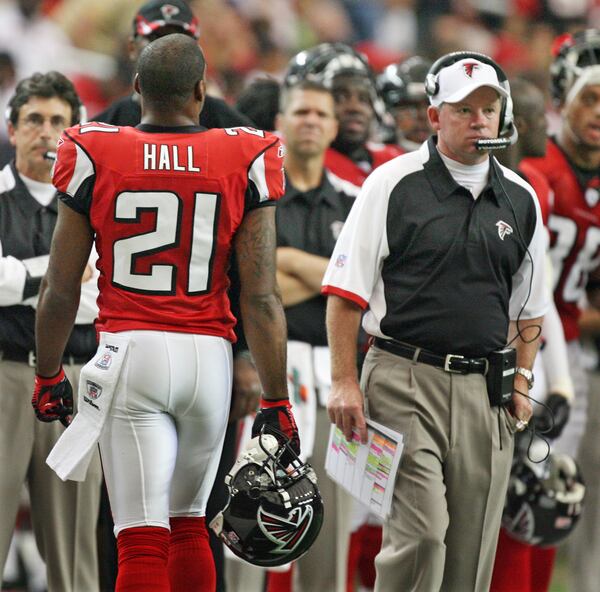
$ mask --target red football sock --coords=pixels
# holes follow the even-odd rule
[[[500,530],[491,585],[490,592],[531,592],[530,586],[531,580],[532,556],[532,546],[520,542],[509,536],[502,527]]]
[[[168,566],[168,571],[171,588],[171,592],[214,592],[216,585],[216,572],[212,553],[209,543],[209,537],[204,518],[194,517],[170,518],[171,533]]]
[[[366,588],[374,588],[376,574],[375,565],[375,558],[381,549],[382,539],[382,527],[378,525],[372,525],[366,524],[361,527],[362,533],[362,543],[361,552],[359,560],[359,573],[362,586]]]
[[[354,585],[358,569],[358,565],[362,549],[363,536],[364,532],[361,527],[359,529],[351,533],[348,552],[347,563],[346,586],[346,592],[354,592],[355,587]]]
[[[547,592],[550,586],[556,553],[556,547],[541,548],[536,546],[532,548],[531,592]]]
[[[169,530],[159,527],[133,527],[121,531],[117,537],[118,557],[118,571],[115,592],[169,592],[170,588],[167,569],[169,546]]]
[[[267,571],[267,581],[266,592],[292,592],[292,582],[294,565],[293,567],[293,563],[291,567],[288,571],[282,572]]]

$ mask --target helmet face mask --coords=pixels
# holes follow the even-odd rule
[[[585,490],[580,472],[574,460],[566,454],[551,454],[543,463],[534,463],[525,457],[519,455],[513,463],[502,521],[503,526],[510,536],[524,543],[542,546],[554,546],[566,538],[575,527],[580,517]]]
[[[314,470],[295,455],[288,443],[280,444],[276,438],[263,430],[261,435],[251,440],[245,452],[241,454],[225,480],[229,490],[229,500],[225,507],[209,525],[235,555],[254,565],[272,567],[287,563],[298,558],[308,550],[318,535],[323,521],[323,506]],[[285,467],[281,458],[294,458],[289,466]]]

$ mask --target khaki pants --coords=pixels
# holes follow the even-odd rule
[[[100,496],[101,471],[98,453],[92,460],[85,483],[62,482],[45,463],[46,457],[64,429],[60,422],[46,423],[37,420],[30,403],[34,382],[34,369],[23,363],[0,361],[0,507],[0,573],[2,573],[15,524],[22,486],[26,482],[29,489],[33,527],[40,554],[46,562],[49,592],[94,592],[99,589],[96,535]],[[65,371],[73,387],[75,404],[81,366],[65,366]]]
[[[502,511],[512,462],[514,422],[503,409],[489,407],[484,376],[451,374],[424,364],[416,363],[372,347],[366,359],[362,375],[362,385],[369,417],[404,434],[404,449],[396,481],[391,515],[384,525],[382,550],[376,559],[377,578],[375,588],[377,592],[435,592],[483,592],[489,589]]]

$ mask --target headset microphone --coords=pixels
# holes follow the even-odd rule
[[[488,138],[477,140],[475,144],[478,150],[493,150],[504,149],[517,142],[518,138],[518,132],[516,127],[513,122],[511,132],[509,137]]]
[[[56,158],[57,155],[55,151],[51,151],[49,150],[45,152],[42,154],[43,158],[49,160],[53,162],[57,159]]]

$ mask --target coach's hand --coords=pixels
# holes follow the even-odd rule
[[[54,377],[45,377],[35,374],[35,380],[34,391],[32,399],[32,405],[39,420],[45,422],[51,422],[59,419],[66,428],[69,425],[71,416],[73,412],[73,393],[71,385],[66,376],[62,367]]]
[[[513,416],[517,420],[516,427],[517,432],[525,430],[528,425],[533,413],[532,405],[528,397],[529,393],[529,389],[527,381],[522,375],[518,374],[515,377],[514,389],[511,403],[509,406],[509,410]]]
[[[284,434],[289,441],[289,445],[296,455],[300,455],[300,442],[297,425],[291,410],[291,405],[288,399],[268,400],[261,397],[259,411],[257,412],[252,429],[252,437],[259,436],[264,425],[273,427],[279,432]],[[267,428],[266,432],[274,435],[283,444],[288,443],[280,438],[276,432],[270,432]],[[290,463],[292,459],[288,459]]]
[[[328,399],[327,408],[330,419],[343,433],[347,441],[351,442],[353,438],[352,434],[353,428],[357,430],[361,443],[367,443],[367,431],[364,413],[363,409],[364,405],[364,398],[359,386],[354,380],[350,380],[343,382],[334,382],[331,389]]]

